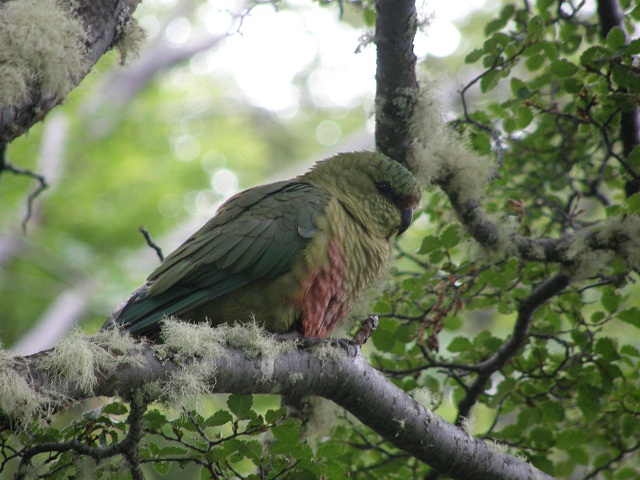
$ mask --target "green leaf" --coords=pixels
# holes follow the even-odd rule
[[[460,242],[459,228],[459,224],[452,224],[445,229],[439,236],[442,247],[448,250],[456,246]]]
[[[640,88],[640,78],[633,70],[628,67],[624,65],[619,64],[615,64],[612,69],[612,78],[619,86],[628,90],[637,92]]]
[[[168,422],[167,418],[161,413],[157,409],[153,409],[146,412],[144,416],[144,420],[147,424],[147,428],[152,431],[158,431],[162,429]]]
[[[260,466],[261,462],[261,458],[263,453],[263,447],[261,443],[257,440],[250,440],[248,441],[241,441],[238,446],[238,451],[250,460],[257,466]]]
[[[620,419],[620,423],[621,433],[625,436],[630,438],[637,434],[640,428],[640,419],[633,415],[629,414],[622,414]]]
[[[537,455],[529,456],[529,459],[534,466],[546,473],[550,475],[554,476],[554,468],[553,464],[551,460],[544,456]]]
[[[576,447],[572,448],[568,449],[568,453],[571,459],[576,463],[582,465],[589,465],[589,458],[584,449]]]
[[[634,346],[630,345],[623,345],[620,350],[620,353],[624,354],[624,355],[633,357],[638,358],[640,358],[640,350]]]
[[[579,69],[576,65],[569,61],[565,59],[561,59],[552,62],[550,66],[550,71],[559,77],[569,77],[577,73]]]
[[[542,38],[544,31],[545,22],[541,16],[536,15],[530,18],[528,22],[527,27],[526,33],[527,35],[527,39],[537,39]]]
[[[377,329],[372,338],[373,343],[376,348],[382,351],[388,352],[392,351],[396,342],[396,331],[398,327],[398,323],[386,318],[381,318]]]
[[[555,5],[555,0],[536,0],[536,7],[538,11],[543,12],[547,10],[553,5]]]
[[[614,26],[607,35],[606,39],[606,43],[608,47],[615,51],[619,49],[625,45],[626,38],[624,33],[620,27]]]
[[[635,55],[640,54],[640,39],[633,39],[627,46],[624,52],[628,55]]]
[[[585,66],[591,64],[600,65],[608,61],[608,54],[607,50],[602,47],[598,46],[594,46],[587,49],[581,54],[580,59],[580,63]]]
[[[603,337],[598,339],[595,345],[595,352],[600,355],[604,358],[611,361],[615,361],[621,358],[618,352],[617,346],[611,338]]]
[[[184,448],[173,446],[162,447],[158,452],[157,455],[159,457],[165,458],[169,456],[183,456],[187,454],[188,450]]]
[[[513,77],[510,81],[510,87],[513,95],[521,99],[526,99],[531,96],[531,92],[528,87],[526,83],[521,80],[517,78]]]
[[[530,71],[534,71],[540,69],[540,67],[544,64],[545,60],[544,56],[540,55],[536,55],[529,57],[525,62],[525,64],[526,68]]]
[[[291,455],[297,459],[308,459],[312,457],[313,453],[309,445],[300,441],[299,436],[299,421],[295,421],[290,419],[274,427],[272,430],[275,440],[269,447],[269,452],[276,454],[284,454]]]
[[[253,399],[252,395],[245,395],[231,394],[226,401],[230,411],[236,415],[239,420],[246,420],[254,418],[256,414],[252,409],[253,403]]]
[[[582,444],[588,441],[588,437],[587,433],[580,429],[574,428],[566,428],[558,432],[555,438],[556,444],[558,448],[566,450],[580,444]]]
[[[500,13],[498,17],[488,23],[485,27],[485,36],[489,36],[490,34],[499,30],[506,26],[506,25],[515,12],[515,6],[510,4],[504,7]]]
[[[491,151],[491,145],[489,136],[483,132],[478,132],[471,135],[471,139],[473,147],[481,154],[489,154]]]
[[[601,391],[598,389],[587,384],[580,384],[578,387],[578,394],[576,403],[580,409],[587,418],[591,418],[596,417],[601,408]]]
[[[632,151],[627,155],[626,159],[626,163],[632,168],[639,169],[640,167],[640,145],[634,147]]]
[[[171,467],[171,463],[169,462],[153,462],[153,467],[156,472],[160,475],[162,476],[166,476],[169,471]]]
[[[542,411],[544,419],[550,420],[554,422],[558,422],[562,421],[565,417],[565,410],[561,403],[559,402],[549,400],[543,402],[538,405],[538,408]]]
[[[516,124],[518,129],[524,129],[530,124],[533,119],[533,115],[530,109],[526,105],[522,105],[516,108]]]
[[[549,429],[541,427],[537,427],[531,430],[530,435],[531,440],[539,447],[544,448],[548,448],[554,445],[554,437],[552,433]]]
[[[233,419],[232,415],[226,410],[220,410],[215,412],[212,416],[205,420],[204,425],[207,427],[217,426],[221,426],[232,421]]]
[[[498,83],[501,77],[500,71],[494,70],[490,70],[481,78],[480,85],[481,91],[484,93],[491,91]]]
[[[631,308],[621,311],[617,313],[617,318],[624,322],[634,326],[635,327],[640,329],[640,310],[636,307],[631,307]]]
[[[113,402],[104,406],[101,412],[105,414],[118,415],[123,415],[128,413],[128,408],[123,403],[117,402]]]
[[[425,254],[434,250],[441,248],[440,241],[438,237],[430,235],[423,237],[421,245],[417,253],[421,254]]]
[[[609,286],[603,288],[601,299],[601,303],[605,309],[609,313],[614,313],[618,309],[620,301],[620,296],[613,287]]]
[[[458,336],[451,341],[447,347],[447,351],[448,350],[453,353],[457,353],[467,351],[473,348],[471,342],[465,337]]]
[[[467,54],[464,61],[468,64],[474,63],[480,59],[484,54],[484,49],[476,49]]]
[[[345,446],[337,442],[333,441],[327,441],[320,444],[317,449],[317,456],[321,458],[336,458],[341,456],[345,454],[346,448]]]
[[[272,424],[286,417],[287,413],[287,407],[282,407],[275,410],[270,408],[265,414],[265,419],[267,423]]]
[[[376,13],[374,9],[369,8],[365,8],[363,11],[363,19],[366,26],[371,27],[375,26],[376,20]]]

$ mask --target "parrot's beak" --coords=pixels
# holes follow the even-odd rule
[[[409,208],[401,211],[401,224],[399,230],[398,228],[397,236],[399,236],[407,230],[410,225],[412,221],[414,209],[413,208]]]

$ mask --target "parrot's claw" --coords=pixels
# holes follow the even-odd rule
[[[330,338],[328,340],[332,346],[336,346],[342,348],[347,353],[348,357],[354,358],[357,357],[360,352],[360,345],[356,342],[352,340],[343,338]]]
[[[302,348],[313,348],[322,345],[330,344],[333,347],[338,347],[344,350],[350,358],[355,358],[360,352],[360,347],[357,342],[349,339],[339,338],[323,338],[325,339],[306,337],[301,338],[301,344]]]

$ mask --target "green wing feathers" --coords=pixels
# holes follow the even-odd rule
[[[323,190],[305,182],[287,181],[256,187],[241,193],[227,201],[213,218],[164,260],[162,264],[148,277],[146,284],[139,288],[125,304],[112,315],[112,320],[126,328],[134,335],[147,335],[158,330],[160,318],[170,315],[182,316],[207,303],[257,280],[272,278],[289,270],[296,259],[313,236],[317,227],[315,222],[323,213],[331,196]]]

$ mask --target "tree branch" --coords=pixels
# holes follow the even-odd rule
[[[443,473],[459,479],[546,479],[551,478],[525,462],[493,449],[483,442],[470,436],[417,403],[367,363],[360,353],[351,358],[340,349],[326,345],[306,350],[294,348],[276,356],[261,355],[256,357],[236,348],[228,346],[218,354],[205,359],[181,355],[167,357],[167,349],[146,343],[136,345],[137,353],[110,348],[102,342],[92,341],[93,347],[102,349],[114,362],[109,373],[95,371],[97,384],[90,390],[73,379],[60,377],[60,372],[53,372],[46,359],[51,355],[43,352],[29,357],[15,357],[12,369],[34,387],[40,389],[48,389],[55,385],[65,385],[64,395],[75,400],[98,396],[122,395],[129,398],[148,384],[155,382],[162,384],[178,377],[185,371],[203,368],[208,372],[216,372],[205,379],[210,392],[243,394],[256,393],[274,393],[297,396],[310,394],[322,396],[337,403],[394,445]],[[75,445],[60,444],[60,448],[77,449]],[[219,349],[218,344],[199,348]],[[136,459],[128,459],[134,469]],[[95,458],[96,451],[88,454]],[[135,435],[133,425],[130,435]]]
[[[630,111],[622,112],[620,129],[623,151],[625,157],[629,155],[634,148],[640,143],[640,119],[637,108],[634,108]],[[623,21],[624,17],[617,0],[597,0],[597,11],[599,16],[601,37],[606,38],[610,30],[616,26],[624,30]],[[633,178],[626,183],[625,189],[628,196],[640,191],[640,180]]]
[[[489,358],[476,365],[479,373],[475,381],[467,390],[466,394],[458,404],[458,416],[456,420],[456,425],[461,425],[463,419],[468,417],[479,396],[484,392],[492,374],[503,368],[510,359],[517,354],[529,338],[529,329],[534,312],[538,307],[563,290],[569,283],[569,278],[563,274],[557,274],[538,285],[527,297],[520,301],[518,309],[518,316],[512,333],[508,340]]]
[[[415,4],[414,0],[376,0],[376,29],[374,41],[377,47],[376,91],[376,126],[375,137],[377,150],[406,165],[411,139],[409,133],[415,107],[418,88],[415,69],[416,65],[416,58],[413,52],[413,41],[416,33],[417,23]]]
[[[69,16],[73,15],[81,20],[84,33],[85,71],[73,72],[73,78],[67,79],[77,86],[99,59],[110,49],[135,10],[141,0],[94,0],[73,3],[73,12],[69,10]],[[42,120],[52,109],[63,101],[64,97],[44,90],[37,85],[33,85],[30,90],[28,99],[17,105],[0,105],[0,142],[8,143],[26,132],[36,123]]]

